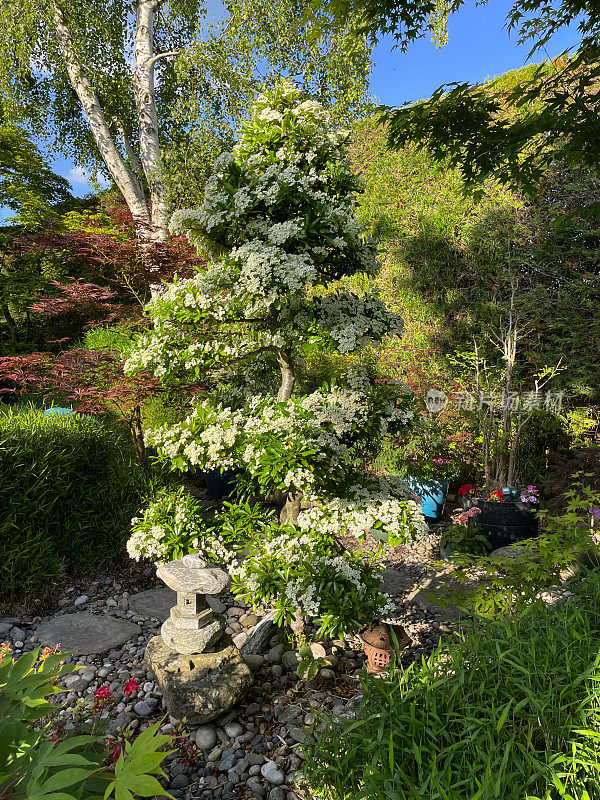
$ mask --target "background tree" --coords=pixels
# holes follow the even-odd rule
[[[113,0],[107,3],[96,0],[41,0],[8,0],[0,10],[0,89],[7,118],[23,117],[29,107],[32,84],[39,99],[34,113],[29,115],[33,132],[50,136],[57,148],[94,174],[98,169],[109,175],[121,193],[137,225],[139,235],[150,242],[165,238],[168,213],[168,178],[164,162],[164,144],[181,136],[180,121],[170,113],[187,91],[180,84],[173,60],[194,43],[204,10],[200,0],[169,1],[165,0]],[[338,37],[327,37],[325,48],[344,60]],[[297,5],[291,1],[285,9],[288,23],[298,15]],[[232,14],[245,13],[244,3],[232,7]],[[214,80],[207,72],[202,81],[208,86]],[[285,50],[289,39],[282,40],[277,44]],[[245,48],[251,50],[251,38],[247,38]],[[262,6],[256,16],[262,18],[265,10]],[[227,85],[220,82],[219,92]]]
[[[31,142],[19,128],[1,124],[0,129],[0,207],[4,206],[16,212],[14,221],[30,227],[48,217],[54,205],[71,199],[68,181],[55,173],[45,162],[36,146]]]
[[[519,80],[508,87],[504,81],[481,86],[466,83],[442,85],[428,100],[385,111],[384,118],[388,123],[390,143],[398,148],[409,141],[417,142],[436,157],[459,167],[467,185],[476,186],[489,175],[505,183],[533,191],[547,168],[557,161],[598,170],[600,148],[597,133],[598,128],[600,61],[600,10],[595,3],[576,0],[551,3],[546,0],[516,0],[506,17],[506,30],[516,33],[518,44],[530,44],[529,57],[544,51],[554,34],[567,26],[575,26],[577,32],[573,48],[547,64],[535,65],[519,74]],[[404,0],[332,0],[325,5],[341,23],[351,15],[361,17],[357,29],[374,41],[383,33],[392,33],[401,49],[406,49],[412,41],[432,33],[440,44],[445,40],[444,18],[460,9],[464,0],[430,0],[411,2]],[[592,204],[587,213],[594,213],[598,205]]]

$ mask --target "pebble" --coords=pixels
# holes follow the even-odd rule
[[[195,741],[198,748],[202,750],[211,750],[217,742],[217,735],[215,729],[209,726],[200,726],[195,733]]]
[[[76,598],[73,604],[76,606],[80,606],[86,604],[89,600],[89,596],[85,594],[82,595]]]
[[[260,798],[264,798],[266,795],[266,789],[263,782],[257,776],[252,776],[247,780],[246,784],[255,797]],[[210,797],[214,797],[211,794]]]
[[[134,706],[134,712],[139,716],[149,716],[152,712],[152,708],[147,702],[143,701],[138,701]]]
[[[287,669],[291,670],[295,670],[300,662],[300,657],[296,651],[288,651],[284,652],[281,658],[282,665]]]
[[[325,658],[327,655],[325,648],[321,643],[315,642],[310,645],[310,647],[312,654],[315,659],[320,658]]]
[[[265,661],[265,656],[258,654],[244,654],[243,656],[244,660],[251,670],[256,671],[263,665]]]
[[[234,722],[231,722],[224,725],[224,730],[227,735],[231,740],[235,740],[237,737],[241,736],[244,730],[242,726],[238,723]]]
[[[170,783],[169,786],[170,789],[184,789],[189,785],[189,781],[188,777],[181,773],[175,776]]]
[[[274,761],[266,761],[261,768],[261,774],[270,784],[277,786],[283,783],[285,779],[284,775],[278,768]]]
[[[271,663],[276,663],[280,661],[285,650],[285,646],[282,644],[277,644],[269,649],[266,655],[266,660]]]

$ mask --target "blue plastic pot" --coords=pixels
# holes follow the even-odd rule
[[[428,522],[436,522],[440,520],[443,512],[444,505],[448,491],[448,480],[444,479],[428,480],[422,480],[408,476],[407,481],[410,488],[421,500],[422,510],[425,517]]]
[[[75,412],[72,408],[52,406],[42,412],[42,416],[48,416],[57,415],[61,416],[66,415],[74,416],[78,418],[84,418],[93,420],[97,426],[101,424],[99,420],[81,412]]]
[[[236,469],[227,469],[221,472],[218,468],[204,472],[207,493],[213,498],[218,499],[230,496],[235,489],[240,470]]]

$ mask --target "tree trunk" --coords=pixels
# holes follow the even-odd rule
[[[136,36],[136,66],[133,82],[140,134],[140,161],[150,189],[150,203],[148,203],[141,183],[135,172],[137,157],[125,135],[124,145],[131,163],[130,168],[117,146],[96,93],[85,73],[83,66],[78,59],[65,14],[56,4],[52,6],[53,18],[65,66],[71,83],[81,103],[88,121],[92,135],[105,165],[123,197],[132,215],[140,239],[150,242],[163,241],[167,233],[168,211],[166,196],[166,180],[162,166],[158,133],[158,120],[154,92],[154,69],[157,58],[176,54],[170,53],[153,56],[153,22],[155,12],[161,0],[138,0]],[[119,124],[120,132],[124,132],[123,126]]]
[[[136,405],[133,410],[130,419],[130,427],[133,441],[136,452],[144,469],[149,470],[149,463],[146,450],[142,427],[140,406]]]
[[[288,523],[286,524],[296,525],[301,508],[301,494],[297,493],[291,493],[287,495],[285,504],[281,510],[279,518],[281,524]]]
[[[279,349],[277,351],[277,359],[280,367],[281,375],[281,385],[278,394],[278,401],[283,402],[288,401],[291,397],[295,381],[295,377],[292,358],[289,350],[284,351]]]
[[[138,119],[140,147],[140,159],[150,192],[150,225],[149,238],[153,241],[159,241],[165,238],[168,224],[167,183],[160,152],[159,127],[155,98],[154,75],[156,59],[175,53],[153,55],[153,30],[155,13],[160,4],[160,0],[138,0],[136,13],[135,72],[132,80]]]
[[[290,626],[292,631],[297,638],[303,634],[305,629],[305,623],[301,608],[299,606],[295,612],[294,618]]]
[[[16,322],[10,311],[8,304],[4,302],[0,305],[11,337],[13,341],[17,341],[18,337],[18,327]]]

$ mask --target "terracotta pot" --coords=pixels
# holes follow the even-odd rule
[[[367,659],[367,673],[376,674],[386,670],[389,666],[394,647],[390,630],[393,630],[401,650],[411,642],[410,638],[402,626],[380,622],[362,628],[357,635]]]

